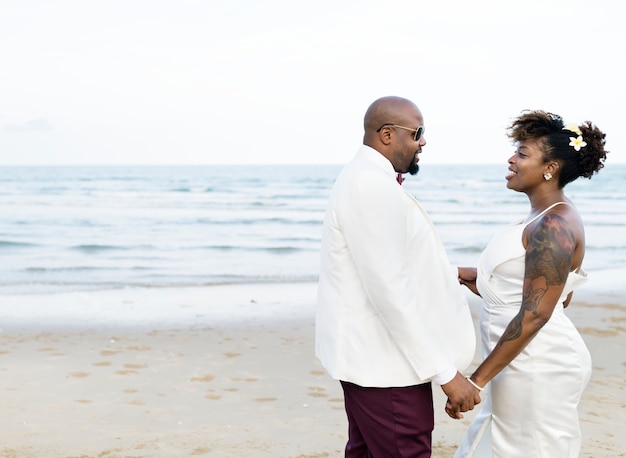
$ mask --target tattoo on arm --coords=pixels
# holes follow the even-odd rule
[[[533,282],[543,277],[547,286],[564,284],[570,271],[572,258],[575,248],[575,238],[566,220],[558,215],[551,214],[543,217],[538,226],[530,235],[527,248],[526,265],[526,279]]]
[[[514,340],[520,337],[522,332],[522,327],[523,313],[520,312],[513,318],[505,330],[498,344],[498,346],[505,342],[509,341]]]
[[[526,252],[526,267],[521,310],[513,319],[507,327],[501,339],[501,343],[519,338],[522,334],[522,324],[525,313],[527,312],[537,315],[537,310],[542,299],[550,286],[557,286],[565,283],[571,267],[571,263],[575,248],[575,238],[566,220],[558,215],[550,214],[543,217],[539,223],[538,227],[534,229],[530,235]]]

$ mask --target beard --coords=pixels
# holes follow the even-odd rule
[[[414,161],[409,165],[407,172],[411,175],[415,175],[418,173],[419,169],[419,165]]]

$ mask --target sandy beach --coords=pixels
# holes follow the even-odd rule
[[[137,289],[33,295],[0,296],[0,386],[2,410],[0,421],[0,457],[34,457],[340,457],[346,440],[346,423],[340,385],[328,377],[314,355],[314,309],[316,284],[269,284],[179,289]],[[594,372],[579,409],[584,439],[581,457],[626,457],[626,394],[624,379],[626,372],[626,294],[616,279],[579,292],[567,312],[580,330],[593,356]],[[460,421],[450,420],[443,412],[444,395],[439,387],[435,387],[436,417],[433,457],[451,457],[475,411]],[[470,304],[475,315],[479,303],[472,298]]]

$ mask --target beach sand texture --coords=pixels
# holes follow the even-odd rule
[[[0,297],[0,391],[2,411],[0,418],[0,457],[34,457],[341,457],[346,439],[346,424],[340,383],[330,379],[314,356],[314,308],[316,284],[229,285],[209,288],[126,290]],[[594,372],[580,407],[584,457],[626,457],[626,391],[624,387],[626,371],[626,297],[622,291],[586,292],[576,297],[568,313],[584,337],[594,360]],[[451,457],[475,411],[459,422],[449,419],[443,411],[444,397],[440,387],[434,386],[436,417],[433,457]],[[476,317],[477,300],[470,301]]]

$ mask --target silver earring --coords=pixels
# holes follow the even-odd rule
[[[550,181],[548,180],[552,179],[552,175],[551,173],[547,173],[543,175],[543,176],[546,181]]]

